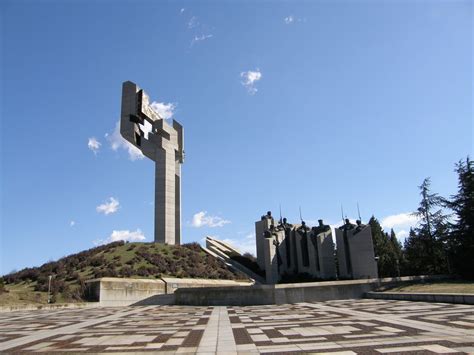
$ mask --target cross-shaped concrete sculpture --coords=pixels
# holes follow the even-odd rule
[[[179,245],[181,240],[181,165],[184,161],[183,138],[183,127],[174,118],[171,126],[150,107],[148,95],[134,83],[127,81],[123,83],[120,132],[123,137],[137,148],[147,157],[155,162],[155,233],[154,238],[155,242]]]

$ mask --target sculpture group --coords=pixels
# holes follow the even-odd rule
[[[256,237],[257,260],[259,267],[265,271],[266,283],[271,284],[277,283],[286,276],[304,274],[320,280],[377,278],[377,266],[375,258],[370,226],[362,224],[359,219],[355,226],[347,218],[343,225],[335,229],[337,248],[336,254],[330,226],[324,224],[323,220],[319,220],[318,225],[311,228],[303,222],[294,225],[287,222],[286,218],[281,219],[276,225],[270,211],[255,223]]]

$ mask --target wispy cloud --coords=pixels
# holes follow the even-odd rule
[[[290,15],[286,17],[283,20],[286,25],[290,25],[295,23],[298,22],[306,22],[306,19],[304,18],[295,17],[294,15]]]
[[[252,71],[250,70],[245,72],[241,72],[240,76],[243,79],[241,83],[248,91],[251,95],[255,94],[258,90],[255,86],[258,81],[262,79],[262,74],[259,69],[254,70],[256,71]]]
[[[212,33],[207,35],[203,34],[204,35],[196,36],[198,35],[194,36],[194,37],[191,42],[191,46],[199,42],[204,41],[213,37]]]
[[[191,12],[184,8],[179,11],[182,16],[186,11],[187,18],[186,25],[187,29],[193,34],[193,36],[190,42],[190,48],[199,43],[201,43],[213,37],[212,31],[212,27],[201,23],[198,17],[193,15]]]
[[[75,226],[76,222],[73,220],[70,221],[70,225],[71,227]]]
[[[96,207],[96,211],[99,213],[103,213],[106,215],[116,213],[119,208],[119,201],[113,197],[110,197],[107,201],[100,205]]]
[[[171,119],[173,116],[175,112],[177,105],[173,103],[169,103],[159,102],[153,101],[150,106],[161,118],[166,119]]]
[[[226,224],[232,223],[229,221],[217,216],[213,216],[207,215],[207,211],[201,211],[195,214],[194,214],[192,219],[191,226],[198,228],[207,226],[212,228],[217,227],[222,227]]]
[[[120,122],[117,122],[113,131],[111,134],[106,133],[105,136],[109,143],[112,150],[117,151],[120,149],[123,149],[127,151],[129,156],[129,159],[133,161],[145,158],[141,151],[122,137],[120,133]]]
[[[284,22],[287,24],[292,24],[294,21],[295,20],[293,15],[290,15],[284,18]]]
[[[195,28],[200,25],[200,24],[197,17],[196,16],[192,16],[188,21],[187,25],[188,29],[192,29]]]
[[[101,143],[94,137],[92,137],[88,139],[88,147],[94,154],[98,154],[97,153],[100,149]]]
[[[140,229],[135,230],[137,231],[121,230],[113,230],[111,234],[108,238],[104,239],[100,239],[93,241],[94,245],[100,245],[122,240],[125,241],[133,242],[142,241],[146,239],[146,238],[143,233]]]

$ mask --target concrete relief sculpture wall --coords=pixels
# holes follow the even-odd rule
[[[289,224],[285,217],[276,225],[270,211],[255,223],[256,231],[257,261],[261,269],[266,271],[266,283],[271,284],[277,283],[287,276],[304,274],[320,280],[332,280],[338,277],[344,279],[377,278],[377,267],[375,259],[370,227],[363,225],[358,220],[358,225],[346,224],[336,229],[337,257],[339,268],[339,275],[336,271],[336,262],[335,247],[330,226],[324,224],[322,220],[318,220],[319,225],[309,228],[303,220],[300,224]]]

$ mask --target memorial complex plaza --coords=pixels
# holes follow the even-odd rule
[[[20,311],[0,314],[0,349],[1,353],[30,352],[54,353],[59,352],[91,352],[95,353],[124,352],[140,353],[144,352],[228,354],[285,353],[381,354],[385,353],[400,354],[474,353],[474,310],[472,305],[360,299],[307,303],[239,307],[235,306],[200,307],[188,306],[137,306],[133,307]]]
[[[368,188],[363,195],[354,183],[361,171],[364,184],[375,185],[375,178],[369,170],[378,163],[358,160],[356,166],[349,162],[336,162],[345,168],[336,174],[327,159],[319,165],[318,158],[343,145],[345,158],[349,149],[368,146],[367,157],[386,144],[377,144],[366,130],[369,124],[353,125],[342,121],[348,112],[340,113],[338,118],[331,110],[363,88],[358,81],[370,82],[370,76],[357,80],[357,89],[348,94],[342,80],[335,92],[328,91],[327,97],[338,97],[323,119],[317,116],[318,130],[306,123],[294,120],[293,127],[307,135],[292,136],[289,140],[290,129],[274,138],[272,128],[282,127],[282,121],[268,124],[260,132],[255,124],[217,129],[218,134],[205,136],[207,122],[199,121],[198,125],[188,121],[192,129],[186,132],[202,132],[185,141],[185,129],[188,123],[182,124],[173,117],[176,106],[155,101],[146,91],[153,86],[147,72],[140,75],[136,71],[145,67],[152,73],[151,67],[166,57],[166,62],[183,60],[183,53],[174,53],[172,48],[181,36],[176,33],[194,33],[186,54],[197,51],[197,47],[218,39],[216,29],[191,13],[191,3],[173,10],[175,18],[188,18],[182,30],[161,31],[158,37],[170,35],[167,47],[151,55],[153,45],[144,46],[143,38],[154,38],[140,27],[146,20],[149,11],[140,6],[122,14],[126,20],[118,23],[116,31],[129,36],[134,30],[141,35],[132,37],[121,36],[116,43],[128,42],[120,52],[128,61],[139,59],[139,65],[133,64],[133,70],[121,71],[109,75],[122,81],[120,106],[119,96],[101,100],[121,108],[115,132],[104,136],[116,153],[119,148],[131,155],[131,160],[144,159],[149,164],[154,164],[153,182],[128,172],[113,176],[116,190],[127,189],[128,201],[136,201],[124,206],[122,216],[130,222],[147,215],[145,207],[154,205],[152,242],[147,245],[140,243],[146,239],[141,230],[114,230],[108,239],[98,241],[95,248],[69,256],[75,260],[66,266],[65,256],[43,273],[41,268],[26,268],[0,277],[0,295],[23,283],[34,290],[38,302],[0,305],[0,353],[168,353],[168,354],[258,354],[312,353],[312,354],[474,354],[474,293],[394,292],[394,288],[420,283],[453,281],[455,275],[468,279],[474,271],[474,243],[472,243],[472,189],[474,188],[474,167],[469,157],[456,165],[459,187],[457,194],[445,199],[430,191],[430,179],[426,178],[420,187],[422,203],[415,214],[403,214],[407,220],[415,216],[414,225],[403,231],[421,254],[405,258],[401,244],[392,228],[390,237],[374,217],[368,222],[361,215],[357,201],[357,219],[348,218],[341,207],[341,221],[337,225],[321,219],[304,220],[299,206],[299,220],[287,220],[280,210],[279,217],[259,204],[276,204],[269,196],[276,191],[290,198],[294,193],[295,184],[310,180],[316,188],[311,203],[317,204],[325,186],[340,177],[346,191],[339,199],[376,193]],[[230,175],[255,169],[242,168],[243,142],[258,138],[269,143],[279,142],[278,149],[285,153],[289,143],[315,158],[302,164],[289,156],[276,156],[275,163],[270,164],[273,152],[260,154],[265,180],[252,180],[261,193],[251,208],[259,208],[259,213],[245,222],[252,228],[249,240],[253,242],[256,256],[244,252],[221,237],[203,235],[199,243],[183,243],[185,225],[222,227],[232,222],[218,216],[206,216],[204,209],[194,215],[191,223],[182,216],[182,185],[187,176],[181,172],[185,162],[185,146],[190,140],[194,159],[201,153],[196,142],[203,145],[220,139],[212,154],[213,169],[235,158],[228,152],[222,156],[220,150],[237,138],[240,144],[237,162]],[[245,90],[245,99],[255,98],[265,75],[269,77],[282,72],[284,62],[270,69],[270,61],[259,68],[239,72],[239,85]],[[308,70],[285,76],[284,82],[269,85],[291,90],[286,95],[299,87]],[[210,70],[225,67],[225,63],[213,61],[212,67],[199,68],[197,72],[205,72],[207,85],[226,80],[224,75]],[[244,100],[236,101],[234,96],[220,98],[217,94],[232,92],[230,88],[214,89],[213,106],[227,101],[233,104],[225,110],[235,110]],[[287,15],[280,20],[280,26],[297,26],[314,23],[314,17]],[[87,118],[99,106],[90,103],[93,85],[89,78],[81,100],[90,111],[80,113]],[[318,149],[311,149],[310,141],[321,142],[337,130],[325,125],[325,120],[342,120],[335,141],[325,141]],[[110,202],[97,206],[96,213],[113,216],[120,208],[119,200],[111,197]],[[227,198],[244,210],[249,206],[242,188]],[[86,195],[86,182],[95,185],[96,179],[89,176],[66,187],[80,186],[79,191]],[[88,147],[97,159],[102,144],[95,137],[89,139]],[[324,51],[294,60],[291,70],[308,60],[319,59]],[[330,60],[314,67],[330,67],[337,58],[345,59],[345,51],[330,55]],[[286,193],[280,186],[272,191],[274,175],[283,172],[281,181],[286,181]],[[255,65],[260,59],[245,48],[237,49]],[[378,83],[371,94],[353,101],[376,102],[372,95],[381,89]],[[307,37],[300,49],[289,52],[296,57],[302,49],[309,50],[312,37]],[[140,186],[154,183],[154,192],[140,196]],[[332,195],[322,198],[325,207],[340,204]],[[387,49],[397,41],[384,36],[384,42],[378,45]],[[213,189],[195,198],[201,203],[215,193]],[[31,142],[5,145],[34,150],[28,144]],[[170,72],[180,72],[184,67],[194,67],[195,62],[171,69]],[[165,21],[168,27],[170,12],[166,17],[157,11],[159,22]],[[208,88],[193,88],[193,95],[201,101],[200,91]],[[56,303],[56,297],[61,292],[61,298],[76,302]],[[428,92],[426,101],[436,103],[444,100],[432,98]],[[206,109],[194,110],[193,116],[205,115]],[[272,116],[273,107],[265,107],[264,115]],[[336,8],[337,22],[345,26],[346,20],[338,20],[341,12]],[[443,214],[442,209],[450,209],[456,218]],[[333,74],[349,66],[347,63],[335,68]],[[200,189],[198,180],[187,191]],[[342,32],[346,34],[359,27],[353,25]],[[70,152],[58,162],[72,160]],[[11,0],[5,9],[16,11]],[[396,101],[398,106],[404,106],[407,98]],[[441,16],[435,11],[430,12],[430,19]],[[403,81],[403,93],[412,76]],[[133,11],[140,9],[140,17],[133,18]],[[411,33],[405,34],[401,42],[411,39]],[[58,107],[65,99],[43,100],[57,102]],[[39,245],[38,241],[28,245],[28,250]],[[95,71],[95,77],[102,81],[102,73]],[[251,10],[241,16],[245,23]],[[49,26],[54,21],[46,19],[43,26]],[[108,59],[104,68],[108,68],[114,60]],[[414,52],[423,54],[418,43]],[[385,240],[387,248],[380,247],[380,240]],[[47,295],[47,301],[40,305],[41,297]],[[259,149],[249,150],[246,159]],[[319,166],[309,174],[307,167]],[[393,72],[397,75],[405,72],[400,68]],[[187,88],[192,80],[179,84]],[[50,106],[42,111],[54,114]],[[33,168],[33,175],[45,167]],[[59,68],[61,55],[54,59]],[[412,104],[405,114],[423,100]],[[94,50],[81,50],[80,53],[94,53]],[[77,224],[72,219],[69,224],[72,229]],[[48,35],[58,34],[60,26]],[[288,76],[299,78],[293,84]],[[331,89],[318,81],[318,87]],[[214,267],[212,276],[205,269]],[[9,132],[22,131],[14,126]],[[67,202],[72,206],[79,197]],[[55,95],[64,89],[55,87]],[[307,87],[298,96],[307,95]],[[379,32],[369,27],[368,33]],[[361,36],[372,37],[360,30]],[[140,86],[131,79],[140,79]],[[273,106],[280,99],[272,98]],[[219,48],[231,47],[229,42]],[[8,21],[28,24],[28,21]],[[16,105],[21,115],[22,105]],[[61,132],[71,132],[70,126]],[[451,144],[445,144],[446,154]],[[448,154],[458,154],[461,148]],[[395,55],[378,61],[385,62]],[[436,54],[426,56],[435,60]],[[381,160],[388,161],[388,153]],[[167,82],[176,82],[176,76]],[[202,169],[205,164],[193,166]],[[246,25],[244,32],[253,27]],[[350,73],[358,72],[357,66]]]

